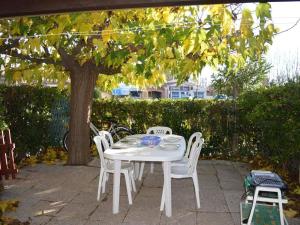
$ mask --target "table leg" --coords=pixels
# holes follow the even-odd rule
[[[170,167],[170,162],[166,161],[164,163],[163,161],[164,175],[164,185],[165,203],[165,212],[167,217],[171,217],[172,215],[172,208],[171,191],[171,184]]]
[[[120,188],[120,179],[121,161],[119,160],[114,160],[114,174],[113,191],[113,214],[117,214],[119,211],[119,206]]]
[[[140,165],[140,162],[134,162],[134,176],[135,180],[137,180],[139,176],[139,173],[140,169],[139,171],[140,167],[139,169]]]

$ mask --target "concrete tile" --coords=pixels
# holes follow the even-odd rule
[[[142,224],[146,224],[153,225],[159,224],[160,220],[161,213],[159,209],[160,204],[161,196],[144,197],[138,195],[134,201],[134,203],[128,212],[124,220],[124,222],[129,223],[133,223],[138,221]]]
[[[178,190],[177,189],[181,190],[187,188],[193,187],[193,183],[192,178],[180,179],[176,179],[172,178],[172,191],[174,186],[174,190]]]
[[[243,191],[244,190],[243,181],[240,179],[235,179],[231,180],[220,180],[220,184],[222,189],[226,191],[229,190]]]
[[[38,216],[30,218],[29,223],[30,221],[30,225],[44,225],[48,224],[48,222],[54,217],[44,216]]]
[[[164,179],[163,174],[152,174],[148,173],[150,174],[146,176],[143,181],[143,186],[148,187],[163,187]]]
[[[215,175],[217,172],[213,164],[203,164],[201,160],[198,162],[197,169],[198,174],[201,174],[199,175],[204,174]]]
[[[67,205],[67,203],[59,201],[58,202],[54,202],[44,201],[42,200],[40,201],[32,207],[32,210],[34,210],[35,216],[55,216],[61,209]]]
[[[123,225],[147,225],[151,224],[152,225],[152,223],[151,222],[137,221],[132,221],[128,222],[124,222],[120,224]],[[116,225],[114,224],[113,224],[111,225]],[[158,223],[157,225],[159,225]]]
[[[58,186],[60,187],[55,187],[43,189],[34,189],[30,190],[30,191],[34,197],[39,199],[42,200],[57,202],[61,202],[59,201],[65,202],[69,202],[80,192],[73,191],[72,189],[61,187],[63,186]]]
[[[150,208],[145,210],[145,208],[138,207],[133,210],[130,210],[125,218],[124,222],[128,224],[134,224],[138,222],[140,224],[154,225],[158,225],[160,222],[161,212],[160,212],[158,207],[154,208]]]
[[[92,159],[88,164],[88,166],[100,168],[100,159],[96,157]]]
[[[9,217],[18,219],[21,221],[27,221],[31,218],[38,216],[38,209],[34,207],[39,201],[39,199],[31,198],[24,198],[20,199],[17,200],[19,200],[19,204],[16,210],[14,211],[10,211],[5,213],[4,215]]]
[[[241,180],[242,178],[238,171],[232,166],[226,165],[215,165],[216,171],[217,169],[217,174],[218,178],[220,181],[237,180]]]
[[[219,181],[216,175],[206,174],[198,174],[199,186],[200,189],[219,189],[220,191],[221,187]]]
[[[85,225],[87,222],[87,220],[77,219],[78,218],[74,219],[75,218],[61,219],[54,218],[48,223],[46,224],[49,225]]]
[[[232,162],[227,160],[207,160],[210,161],[211,164],[215,165],[219,165],[232,166]]]
[[[250,173],[251,169],[249,165],[250,164],[238,162],[233,162],[233,164],[235,168],[240,174],[243,178],[244,177]]]
[[[160,225],[196,225],[197,223],[197,213],[195,212],[186,212],[188,213],[177,216],[174,216],[174,215],[170,218],[167,217],[163,215],[162,216],[161,220]]]
[[[209,160],[201,159],[201,164],[212,165],[213,164],[213,160]]]
[[[97,203],[97,191],[96,189],[93,193],[89,192],[87,192],[83,191],[78,193],[70,202],[71,203],[80,203],[84,204]],[[101,194],[103,195],[99,197],[103,197],[108,194]]]
[[[76,219],[81,220],[88,220],[88,219],[93,212],[95,211],[98,206],[98,204],[93,203],[89,204],[85,204],[69,203],[68,205],[64,206],[64,208],[56,214],[55,218],[58,220],[63,220],[61,221],[68,220],[72,220]]]
[[[231,213],[232,218],[234,222],[234,225],[240,225],[241,223],[240,213]]]
[[[234,223],[234,222],[230,214],[231,213],[206,213],[198,212],[197,215],[197,225],[233,225]]]
[[[139,191],[138,196],[139,198],[144,197],[152,197],[156,198],[162,195],[162,192],[163,188],[154,188],[148,187],[144,187]]]
[[[154,174],[149,173],[149,164],[146,164],[143,182],[136,182],[138,192],[133,194],[133,205],[128,205],[127,195],[124,178],[121,179],[120,213],[112,215],[112,198],[113,176],[111,174],[107,186],[107,193],[103,194],[100,202],[96,201],[99,173],[98,161],[94,160],[89,166],[37,165],[33,167],[22,167],[20,176],[15,180],[3,181],[6,188],[2,194],[1,199],[15,199],[20,200],[20,204],[16,211],[4,214],[25,221],[30,220],[31,224],[64,225],[95,225],[99,224],[108,225],[147,225],[186,224],[191,225],[195,224],[206,225],[222,224],[239,225],[239,204],[240,198],[244,191],[243,186],[243,176],[248,170],[247,164],[227,161],[207,160],[200,160],[198,166],[198,176],[199,180],[201,208],[197,209],[192,179],[172,179],[172,208],[173,216],[169,218],[165,217],[165,213],[159,211],[163,182],[163,175],[160,163],[156,164]],[[299,219],[290,219],[290,225],[299,225]]]
[[[107,196],[107,197],[101,201],[98,205],[98,206],[92,213],[89,218],[90,221],[100,221],[104,224],[117,224],[121,223],[124,219],[130,207],[130,205],[128,205],[127,197],[123,196],[120,196],[120,203],[119,210],[120,210],[118,214],[113,214],[112,211],[112,205],[113,201],[112,196],[108,195]]]
[[[240,205],[241,197],[244,193],[244,191],[224,191],[225,200],[226,200],[229,210],[232,213],[239,213],[240,211]]]
[[[300,218],[287,218],[289,225],[299,225],[300,223]]]
[[[101,221],[93,221],[90,220],[86,221],[87,222],[83,225],[100,225],[104,223],[102,222],[101,224]]]
[[[184,190],[186,191],[180,194],[174,193],[172,193],[172,218],[177,219],[189,214],[196,212],[198,210],[196,207],[196,202],[195,195],[193,189],[189,189],[191,190]],[[163,219],[165,216],[165,212],[163,212]]]
[[[200,191],[200,197],[201,207],[198,211],[202,212],[215,213],[225,212],[229,212],[229,210],[226,203],[224,195],[222,191],[218,191],[211,189],[204,189]]]

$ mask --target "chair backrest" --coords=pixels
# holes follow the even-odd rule
[[[199,141],[202,136],[202,133],[200,132],[196,132],[192,134],[189,139],[187,147],[185,154],[185,158],[186,156],[188,159],[190,152],[191,148],[193,143]]]
[[[147,134],[172,134],[172,129],[168,127],[160,126],[154,126],[156,127],[151,127],[147,129]]]
[[[198,161],[201,151],[203,143],[204,143],[204,139],[202,138],[198,139],[200,140],[195,141],[192,145],[189,157],[188,164],[188,173],[191,174],[195,171]]]
[[[104,152],[108,147],[109,149],[109,144],[105,136],[103,136],[97,135],[99,136],[95,136],[93,139],[96,145],[100,159],[101,167],[106,168],[106,164],[104,156]]]
[[[113,140],[111,133],[107,131],[103,130],[101,131],[99,131],[99,135],[102,136],[104,136],[108,142],[109,146],[110,148],[113,143],[114,143]]]

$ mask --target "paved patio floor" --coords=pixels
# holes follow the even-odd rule
[[[240,225],[239,202],[243,192],[243,178],[249,171],[247,164],[224,161],[212,161],[200,160],[198,164],[198,172],[200,187],[201,209],[196,209],[192,179],[172,179],[172,202],[173,216],[168,218],[159,210],[163,181],[161,165],[155,165],[155,172],[150,174],[147,164],[142,182],[136,182],[138,191],[133,195],[133,205],[128,205],[124,179],[121,179],[120,213],[116,215],[112,214],[112,176],[110,176],[107,192],[101,196],[101,201],[97,202],[96,198],[99,170],[99,162],[96,158],[87,166],[71,166],[39,164],[21,169],[16,180],[5,181],[5,190],[2,194],[2,199],[16,199],[20,201],[19,206],[15,212],[11,212],[5,215],[24,221],[29,221],[32,225],[99,225],[164,225],[168,224],[193,225]],[[294,219],[290,221],[290,225],[300,224],[299,220]]]

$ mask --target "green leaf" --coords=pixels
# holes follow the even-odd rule
[[[256,8],[256,16],[261,19],[262,19],[266,18],[271,19],[271,5],[268,3],[259,3]]]
[[[243,37],[248,38],[253,36],[252,26],[253,24],[253,20],[251,12],[249,9],[243,9],[242,13],[242,17],[240,26],[240,30]]]

